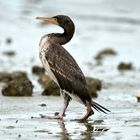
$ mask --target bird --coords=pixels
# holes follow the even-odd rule
[[[73,36],[75,31],[75,27],[74,23],[70,17],[66,15],[55,15],[57,16],[50,17],[44,16],[40,17],[36,17],[36,19],[38,19],[42,21],[47,23],[56,25],[61,27],[65,31],[62,33],[52,33],[44,35],[41,39],[39,43],[39,56],[43,65],[43,66],[52,80],[57,84],[60,90],[60,95],[62,96],[63,100],[63,104],[62,109],[58,112],[55,113],[54,116],[41,115],[42,118],[55,119],[63,119],[64,116],[69,103],[72,99],[77,101],[85,105],[86,109],[86,113],[83,117],[76,119],[79,120],[87,120],[90,116],[94,114],[94,113],[93,109],[98,110],[97,111],[105,113],[109,113],[111,111],[110,110],[106,108],[94,101],[93,101],[91,96],[89,93],[85,77],[81,69],[74,58],[72,56],[63,46],[71,40]]]

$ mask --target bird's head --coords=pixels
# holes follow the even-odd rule
[[[74,26],[74,24],[71,19],[67,16],[63,15],[58,15],[53,17],[49,17],[43,16],[45,17],[36,17],[36,19],[42,20],[47,22],[53,24],[57,25],[65,29],[67,25],[68,26]]]

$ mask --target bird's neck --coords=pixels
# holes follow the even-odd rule
[[[56,43],[61,44],[59,45],[63,45],[70,41],[73,36],[75,30],[74,26],[72,26],[69,28],[64,29],[64,33],[52,33],[47,35],[48,39],[53,42]]]

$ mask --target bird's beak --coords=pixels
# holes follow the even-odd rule
[[[43,20],[44,21],[48,21],[46,22],[54,24],[59,25],[59,23],[58,23],[56,18],[52,18],[44,17],[36,17],[36,19]]]

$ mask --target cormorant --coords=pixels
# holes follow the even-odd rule
[[[110,112],[109,110],[95,102],[90,95],[88,91],[87,85],[84,74],[83,73],[77,63],[74,59],[69,53],[62,45],[63,45],[70,41],[73,36],[75,30],[75,26],[73,22],[68,16],[62,15],[58,15],[50,18],[46,17],[38,17],[36,18],[59,26],[63,28],[65,32],[61,33],[53,33],[45,35],[41,38],[41,40],[39,44],[39,55],[41,60],[44,67],[48,73],[48,74],[56,83],[59,86],[61,95],[62,96],[64,100],[64,104],[61,111],[59,113],[55,113],[55,115],[50,117],[48,116],[42,115],[42,117],[53,119],[62,119],[68,106],[71,99],[75,99],[86,106],[87,110],[86,115],[81,118],[77,120],[84,120],[88,119],[88,117],[94,114],[93,108],[97,110],[105,113]]]

